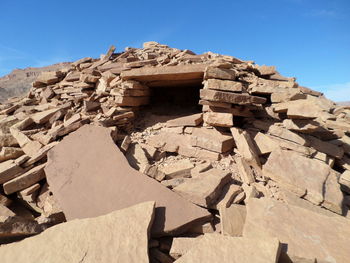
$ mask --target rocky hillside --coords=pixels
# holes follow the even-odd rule
[[[27,93],[31,89],[31,85],[38,76],[43,72],[50,71],[54,71],[62,69],[65,67],[69,66],[70,63],[66,62],[62,62],[64,63],[60,63],[44,67],[40,67],[36,68],[31,67],[24,69],[17,69],[13,70],[10,74],[0,77],[0,102],[4,102],[7,99],[16,96],[21,96]]]
[[[350,101],[346,101],[344,102],[340,102],[337,104],[344,106],[350,106]]]
[[[154,42],[146,42],[142,49],[128,48],[123,53],[116,53],[113,46],[99,59],[83,58],[64,69],[40,74],[25,97],[9,100],[0,107],[0,241],[1,262],[194,262],[227,262],[298,263],[302,262],[349,263],[350,218],[350,107],[338,105],[324,97],[322,93],[298,85],[294,78],[281,76],[274,66],[257,65],[252,62],[210,52],[198,55],[189,50],[181,50]]]

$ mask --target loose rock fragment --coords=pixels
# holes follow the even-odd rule
[[[58,225],[48,229],[40,235],[26,239],[16,243],[5,245],[0,247],[0,253],[2,257],[2,262],[6,263],[19,262],[38,262],[42,261],[57,262],[70,262],[75,263],[80,261],[93,262],[99,261],[104,262],[148,262],[148,248],[149,230],[152,224],[154,213],[154,202],[145,202],[131,207],[116,211],[100,217],[76,220]],[[96,227],[100,230],[96,232]]]
[[[213,204],[219,196],[220,193],[223,186],[228,183],[231,178],[230,174],[216,169],[212,169],[205,172],[203,172],[200,177],[187,180],[183,183],[173,189],[174,191],[190,201],[201,206],[205,207],[209,207],[213,205]]]

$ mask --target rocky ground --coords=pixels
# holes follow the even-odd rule
[[[322,93],[299,86],[295,79],[281,76],[273,66],[260,66],[252,62],[209,52],[201,55],[148,41],[142,49],[128,48],[117,54],[113,46],[100,59],[84,58],[64,69],[43,73],[34,81],[31,89],[25,97],[9,99],[0,108],[0,185],[0,253],[2,262],[273,262],[282,263],[300,262],[349,263],[350,224],[348,211],[350,204],[350,107],[338,105],[324,97]]]

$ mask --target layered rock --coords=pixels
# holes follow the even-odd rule
[[[128,48],[117,54],[113,46],[100,59],[84,58],[73,63],[66,69],[42,74],[34,83],[28,95],[23,98],[14,98],[0,106],[0,201],[4,218],[17,218],[18,223],[28,216],[32,224],[41,228],[26,234],[37,234],[48,226],[68,220],[100,215],[141,202],[156,200],[155,221],[152,227],[154,240],[150,249],[150,260],[170,263],[171,237],[181,232],[183,238],[208,232],[220,232],[229,238],[216,238],[219,246],[250,250],[251,245],[257,247],[264,242],[253,240],[246,241],[246,237],[232,240],[230,236],[241,236],[243,228],[252,224],[249,206],[254,206],[257,198],[267,197],[281,201],[275,206],[291,207],[292,217],[313,217],[316,213],[332,218],[334,224],[343,225],[350,202],[350,107],[337,105],[324,97],[322,93],[299,86],[295,78],[282,77],[273,66],[260,66],[252,62],[209,52],[198,56],[189,50],[181,50],[149,41],[142,49]],[[275,258],[269,257],[269,262],[327,260],[320,248],[311,247],[310,253],[282,253],[280,258],[274,242],[268,242],[267,247],[273,244]],[[223,258],[214,251],[215,241],[203,245],[208,252],[205,256],[215,261],[236,262],[234,256],[223,253]],[[299,230],[291,221],[292,239],[284,238],[284,229],[271,230],[281,243],[290,243],[293,251],[295,244],[304,242],[292,235]],[[201,257],[197,252],[190,253],[190,249],[182,249],[180,253],[173,253],[178,257],[198,262]],[[323,235],[319,247],[326,247],[333,259],[343,260],[343,253],[336,256]],[[266,216],[264,203],[254,216],[264,225]],[[274,225],[281,226],[277,210]],[[300,229],[317,231],[300,223]],[[249,263],[259,260],[245,254]],[[16,210],[14,205],[24,207],[26,212]],[[259,249],[260,258],[264,260],[263,249]],[[159,234],[171,236],[166,238],[158,238]],[[319,225],[330,228],[329,222]]]

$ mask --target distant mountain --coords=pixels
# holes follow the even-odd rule
[[[36,67],[38,68],[31,67],[24,69],[14,69],[11,73],[0,78],[0,102],[4,102],[7,99],[16,96],[21,96],[27,93],[31,87],[31,84],[37,77],[41,72],[58,70],[66,67],[70,65],[70,62],[64,62],[48,66],[42,67]]]
[[[346,101],[342,102],[338,102],[337,104],[345,106],[350,106],[350,101]]]

